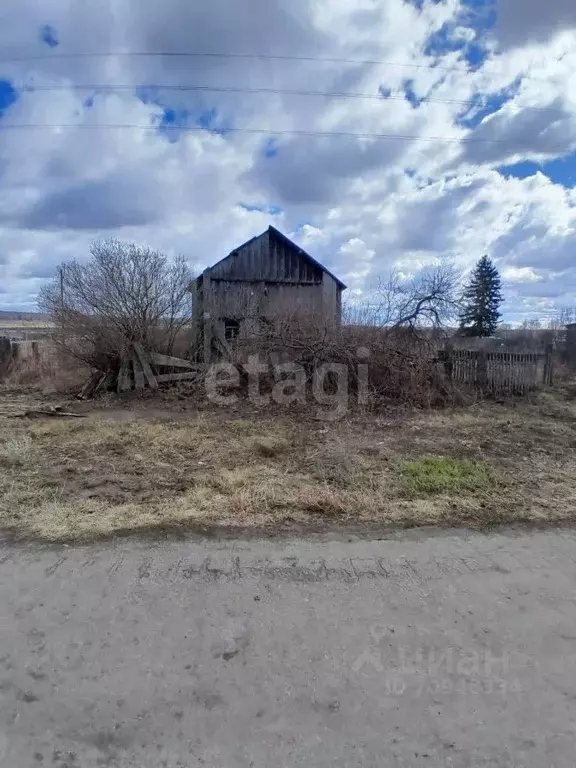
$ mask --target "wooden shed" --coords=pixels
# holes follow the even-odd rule
[[[278,317],[302,317],[321,324],[338,324],[341,317],[341,295],[346,286],[322,265],[278,230],[270,226],[267,231],[236,248],[226,257],[202,273],[193,283],[195,328],[201,329],[206,337],[206,327],[218,337],[228,340],[249,338],[264,324],[273,322]],[[209,341],[205,337],[204,350]]]

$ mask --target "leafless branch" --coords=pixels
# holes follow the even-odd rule
[[[127,344],[135,342],[170,354],[179,331],[190,321],[191,311],[189,289],[191,274],[183,256],[171,261],[163,254],[145,247],[112,239],[93,243],[90,250],[91,258],[85,262],[74,261],[60,265],[54,280],[41,291],[39,302],[41,310],[49,315],[57,329],[56,341],[73,355],[91,365],[98,367],[108,359],[121,357]]]

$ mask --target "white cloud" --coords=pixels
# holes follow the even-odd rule
[[[510,25],[509,0],[494,30],[482,29],[459,0],[418,4],[386,0],[307,0],[296,5],[288,0],[197,3],[180,0],[111,1],[107,9],[78,7],[62,0],[5,0],[0,15],[0,48],[8,58],[49,57],[25,61],[0,61],[0,79],[12,79],[15,85],[60,86],[59,90],[22,91],[0,123],[70,125],[74,128],[0,130],[0,302],[8,306],[32,306],[37,289],[59,260],[87,255],[90,239],[112,235],[144,242],[172,253],[183,252],[193,264],[208,265],[271,222],[296,238],[356,291],[368,290],[393,265],[408,273],[443,256],[467,270],[484,252],[493,255],[504,276],[509,316],[518,317],[539,307],[576,301],[576,270],[571,245],[576,227],[576,193],[538,174],[523,180],[502,177],[494,168],[499,163],[558,157],[576,147],[576,37],[570,5],[548,2],[546,20],[535,3],[523,5],[516,26]],[[158,125],[164,108],[174,110],[178,121],[216,120],[218,125],[276,131],[381,134],[402,138],[377,139],[197,132],[169,134],[160,130],[90,129],[89,125]],[[162,90],[147,89],[147,104],[137,96],[136,87],[159,84],[376,94],[382,86],[394,99],[334,98],[289,94]],[[511,100],[472,129],[460,120],[467,101],[496,94],[516,84]],[[238,53],[241,57],[65,57],[76,52],[196,51]],[[485,44],[487,61],[469,72],[460,47]],[[424,54],[430,35],[445,35],[445,23],[451,29],[444,56]],[[52,49],[40,41],[40,25],[50,23],[60,44]],[[408,79],[417,98],[430,97],[417,108],[401,97]],[[78,88],[89,85],[126,85],[124,90]],[[304,60],[249,58],[251,52]]]
[[[370,276],[374,259],[376,254],[375,250],[371,249],[367,245],[362,239],[356,237],[350,239],[342,244],[339,250],[339,254],[351,265],[347,275],[347,282],[348,286],[352,291],[357,287],[360,291],[364,287],[366,278]]]
[[[503,278],[510,283],[527,283],[538,282],[542,280],[542,277],[531,267],[516,267],[512,265],[504,267],[501,273]]]

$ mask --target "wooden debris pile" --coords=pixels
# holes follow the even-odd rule
[[[203,366],[184,359],[147,351],[138,342],[130,345],[128,353],[121,359],[119,370],[96,371],[86,383],[78,396],[79,399],[88,399],[106,391],[115,391],[120,394],[133,390],[140,391],[147,389],[156,390],[160,384],[182,381],[192,381],[200,377]]]

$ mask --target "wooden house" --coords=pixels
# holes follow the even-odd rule
[[[194,326],[204,335],[204,350],[210,349],[209,334],[227,340],[249,338],[279,317],[300,318],[319,324],[330,325],[339,323],[341,316],[341,295],[346,286],[322,265],[271,225],[268,230],[236,248],[226,257],[202,273],[193,283]]]

